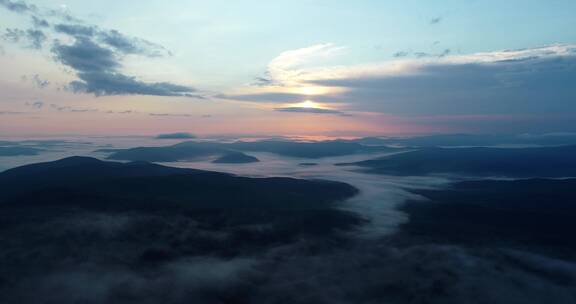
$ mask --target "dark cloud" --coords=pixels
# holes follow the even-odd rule
[[[277,81],[274,80],[269,71],[266,71],[263,76],[256,77],[252,83],[249,85],[258,87],[275,86],[281,86],[282,84]]]
[[[50,23],[46,20],[37,16],[33,15],[31,16],[33,25],[38,28],[45,28],[50,26]]]
[[[193,87],[164,82],[155,82],[151,83],[140,81],[136,77],[125,75],[120,71],[125,55],[139,55],[153,57],[172,55],[163,47],[143,39],[127,36],[116,30],[104,30],[95,25],[87,24],[61,11],[41,9],[21,1],[15,2],[6,0],[2,0],[0,4],[11,11],[29,15],[32,19],[34,29],[7,29],[1,38],[12,43],[26,42],[28,48],[41,49],[48,37],[40,28],[49,29],[55,33],[69,36],[74,39],[72,44],[64,44],[56,39],[51,49],[56,60],[73,70],[79,79],[68,84],[66,88],[76,93],[89,93],[97,96],[110,95],[142,95],[165,96],[177,96],[206,99],[203,95],[197,93]],[[50,18],[56,17],[61,22],[50,28],[50,23],[43,17]],[[39,87],[45,87],[48,82],[38,81]]]
[[[124,111],[107,111],[104,113],[109,114],[134,114],[138,112],[131,110],[126,110]]]
[[[281,112],[300,113],[322,114],[333,114],[340,115],[345,114],[344,112],[336,110],[330,109],[319,108],[301,107],[283,107],[279,108],[276,108],[273,110]]]
[[[24,75],[21,77],[22,81],[26,82],[29,81],[37,88],[43,89],[50,85],[50,82],[47,80],[41,78],[38,74],[35,74],[30,76]]]
[[[430,19],[429,23],[433,25],[436,24],[440,24],[438,23],[442,22],[443,18],[441,17],[437,17]]]
[[[95,112],[99,112],[99,110],[98,109],[88,108],[79,108],[68,106],[62,106],[55,104],[50,104],[50,107],[55,110],[61,112],[80,113]]]
[[[110,30],[108,31],[100,31],[98,34],[98,39],[103,43],[113,48],[117,51],[126,54],[136,54],[154,57],[160,57],[172,54],[163,47],[157,44],[141,39],[129,37],[115,30]]]
[[[269,78],[265,77],[256,77],[252,83],[250,84],[253,86],[262,87],[275,85],[275,81]]]
[[[192,117],[192,115],[190,114],[186,114],[168,113],[149,113],[149,116],[160,117]]]
[[[39,9],[34,5],[30,5],[26,3],[23,1],[0,0],[0,5],[9,10],[18,13],[22,13],[35,12]]]
[[[440,57],[444,57],[449,55],[452,51],[451,49],[444,49],[438,56]]]
[[[167,83],[148,83],[137,80],[135,77],[127,76],[119,73],[107,72],[103,73],[97,72],[79,72],[78,77],[82,80],[78,81],[74,81],[69,84],[69,89],[76,93],[91,93],[97,96],[114,95],[142,95],[165,96],[176,96],[196,98],[202,98],[201,96],[189,93],[195,91],[191,87]]]
[[[25,31],[21,30],[22,29],[11,28],[7,28],[2,36],[2,40],[12,43],[17,43],[21,40],[24,35],[25,37]]]
[[[350,102],[354,109],[395,114],[426,115],[448,115],[531,114],[572,113],[576,112],[576,86],[571,85],[576,79],[576,48],[568,48],[565,52],[550,54],[545,50],[541,50],[546,55],[536,54],[512,59],[504,52],[501,60],[479,61],[442,61],[420,64],[415,72],[402,72],[377,76],[361,76],[332,80],[318,80],[314,84],[339,87],[349,89],[338,97]]]
[[[30,46],[33,48],[38,49],[42,48],[43,44],[46,40],[47,38],[43,31],[39,30],[35,30],[29,29],[25,32],[27,37],[30,42]]]
[[[393,57],[397,58],[406,57],[410,54],[410,52],[404,51],[400,51],[395,53],[394,52]]]
[[[44,88],[46,87],[51,83],[47,80],[41,79],[39,75],[38,74],[34,74],[32,78],[33,83],[39,88]]]
[[[54,30],[59,33],[67,34],[78,39],[91,39],[99,42],[111,48],[115,51],[122,54],[134,54],[152,57],[160,57],[172,54],[163,47],[157,44],[145,40],[127,36],[116,30],[103,30],[94,25],[74,24],[58,24],[54,26]]]
[[[119,59],[117,57],[111,50],[101,47],[95,43],[88,39],[77,39],[73,45],[63,45],[57,42],[53,48],[53,52],[57,60],[64,64],[81,73],[105,73],[112,70],[112,71],[120,67]]]
[[[29,102],[25,103],[25,105],[36,109],[40,109],[44,107],[44,102],[40,101],[32,101],[34,102]]]
[[[430,56],[432,55],[426,52],[415,52],[413,53],[416,58],[432,57]]]
[[[437,58],[441,58],[449,55],[452,51],[451,49],[445,49],[441,52],[437,53],[421,52],[401,51],[397,52],[393,54],[393,57],[398,58],[402,58],[407,57],[411,55],[416,58],[431,58],[435,57]]]
[[[86,36],[90,37],[94,35],[97,31],[96,27],[95,26],[91,26],[75,24],[58,24],[54,26],[54,30],[57,32],[66,34],[72,36],[76,37],[81,36]]]
[[[48,22],[42,18],[44,17],[49,18],[57,18],[64,21],[69,22],[73,22],[82,23],[83,20],[72,16],[66,12],[62,10],[50,9],[42,8],[32,4],[29,4],[23,1],[0,0],[0,6],[1,6],[13,12],[25,15],[29,15],[33,18],[33,22],[35,26],[39,26],[44,27]]]
[[[121,65],[119,56],[111,50],[101,46],[87,38],[77,37],[76,41],[71,45],[63,45],[59,43],[55,44],[52,50],[57,60],[75,71],[80,80],[71,82],[68,87],[72,91],[78,93],[80,92],[93,94],[97,96],[110,95],[141,95],[197,97],[202,97],[194,93],[196,91],[191,87],[173,84],[165,82],[151,83],[142,82],[133,77],[124,75],[118,71]]]
[[[26,42],[26,47],[32,48],[34,49],[38,49],[42,48],[43,44],[47,38],[43,31],[35,29],[31,29],[25,30],[14,28],[8,28],[2,36],[2,39],[6,41],[11,43],[15,43]]]
[[[254,94],[245,94],[237,95],[219,94],[214,97],[218,98],[241,101],[259,102],[282,103],[295,102],[304,100],[307,96],[306,95],[291,93],[258,93]]]

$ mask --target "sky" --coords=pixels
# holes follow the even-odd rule
[[[441,1],[326,0],[160,1],[36,1],[0,0],[0,135],[143,135],[183,131],[199,134],[356,136],[441,133],[543,133],[576,132],[576,2],[572,0],[540,1],[445,0]]]

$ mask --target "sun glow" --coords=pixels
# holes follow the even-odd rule
[[[328,89],[324,87],[314,86],[308,86],[304,87],[298,88],[298,92],[301,94],[306,95],[319,95],[326,94],[328,91]]]
[[[292,104],[290,105],[291,107],[308,108],[314,108],[321,109],[325,108],[324,106],[314,101],[310,100],[306,100],[299,103]]]

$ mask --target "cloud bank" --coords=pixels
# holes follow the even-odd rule
[[[199,98],[205,98],[192,87],[168,82],[144,82],[133,76],[126,75],[121,71],[124,58],[129,55],[152,57],[171,56],[170,52],[161,46],[143,39],[127,36],[116,30],[106,30],[94,25],[87,24],[81,20],[70,16],[62,12],[40,8],[21,1],[1,0],[0,6],[16,13],[30,16],[33,28],[28,29],[8,28],[2,36],[3,40],[13,43],[23,43],[27,47],[40,50],[52,38],[50,51],[56,61],[69,68],[77,75],[78,79],[69,83],[67,88],[76,93],[90,93],[96,96],[113,95],[136,95],[175,96]],[[67,39],[58,39],[62,35]]]
[[[504,127],[506,120],[520,121],[517,127],[540,127],[524,131],[549,131],[560,130],[576,113],[576,59],[576,45],[562,44],[531,48],[478,53],[466,55],[453,54],[449,48],[437,54],[418,52],[397,52],[390,61],[366,64],[339,66],[306,66],[307,61],[312,58],[320,58],[336,55],[341,48],[330,44],[325,44],[283,53],[270,63],[266,81],[260,81],[261,86],[269,83],[264,92],[259,88],[251,94],[226,96],[232,99],[255,102],[284,103],[296,98],[303,99],[306,95],[284,93],[285,87],[300,88],[308,86],[325,88],[326,93],[312,96],[313,101],[324,103],[338,102],[345,105],[348,111],[391,115],[397,120],[446,126],[465,126],[483,129],[493,121]]]

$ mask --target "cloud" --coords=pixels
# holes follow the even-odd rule
[[[22,81],[26,82],[29,81],[37,88],[43,89],[50,85],[50,82],[47,80],[42,79],[38,74],[35,74],[30,76],[24,75],[21,77]]]
[[[576,96],[576,87],[570,85],[576,78],[576,45],[557,45],[542,48],[515,50],[446,57],[435,60],[407,60],[396,63],[394,69],[381,64],[363,72],[353,66],[347,71],[340,71],[341,77],[331,79],[320,75],[313,83],[319,85],[347,88],[340,97],[349,102],[355,109],[387,113],[422,115],[443,115],[538,114],[576,112],[576,105],[573,101]]]
[[[322,114],[331,114],[342,115],[346,113],[337,110],[321,108],[299,107],[279,107],[281,108],[276,108],[273,110],[281,112],[300,113]]]
[[[394,52],[393,57],[397,58],[406,57],[410,55],[410,52],[406,51],[400,51],[395,53]]]
[[[342,48],[322,45],[286,52],[273,61],[276,73],[269,73],[266,80],[277,85],[252,90],[251,94],[231,95],[221,95],[217,97],[245,101],[275,103],[291,103],[310,99],[316,102],[345,104],[350,111],[363,112],[373,118],[366,117],[377,125],[384,121],[394,121],[402,125],[426,128],[437,132],[457,129],[476,132],[492,131],[504,128],[513,132],[539,132],[574,131],[576,127],[567,122],[576,115],[576,88],[573,84],[576,79],[576,45],[558,44],[539,47],[468,54],[453,54],[450,48],[437,53],[404,51],[396,53],[392,60],[365,64],[312,66],[303,63],[313,54]],[[310,86],[322,88],[322,94],[311,96],[293,93]],[[514,124],[506,123],[514,120]]]
[[[137,55],[151,57],[167,56],[172,54],[162,46],[143,39],[127,36],[116,30],[106,30],[94,25],[87,24],[63,11],[39,8],[21,1],[16,2],[3,0],[0,5],[12,11],[31,16],[34,28],[25,30],[21,29],[7,29],[2,38],[6,41],[14,43],[27,42],[27,47],[41,49],[48,37],[44,29],[55,35],[65,35],[72,39],[72,43],[64,43],[56,38],[51,48],[55,60],[72,69],[79,79],[69,83],[66,88],[75,93],[89,93],[97,96],[112,95],[141,95],[189,97],[200,99],[207,99],[202,94],[196,93],[195,89],[189,86],[176,84],[168,82],[144,82],[133,76],[126,75],[121,72],[123,61],[126,55]],[[57,18],[60,22],[51,27],[49,21],[44,18]]]
[[[89,37],[93,36],[96,32],[97,30],[95,26],[90,26],[74,24],[58,24],[54,26],[54,30],[57,32],[66,34],[72,36],[76,37],[81,36]]]
[[[411,56],[411,55],[416,58],[428,58],[432,57],[441,58],[450,55],[451,51],[453,50],[447,48],[442,51],[443,52],[436,53],[422,52],[402,51],[397,52],[392,55],[395,58],[403,58]]]
[[[285,51],[272,60],[268,65],[265,76],[257,78],[257,84],[262,85],[270,84],[277,85],[289,85],[294,83],[295,76],[304,76],[302,75],[297,75],[305,70],[299,69],[305,66],[320,61],[331,58],[341,53],[346,48],[329,43],[324,43],[303,48]]]
[[[2,6],[7,9],[14,12],[19,13],[35,12],[39,9],[34,5],[30,5],[26,3],[23,1],[0,0],[0,6]]]
[[[8,42],[13,43],[27,42],[26,47],[34,49],[41,49],[44,42],[48,39],[44,32],[40,30],[34,29],[23,30],[14,28],[8,28],[2,36],[2,39]]]
[[[36,101],[32,102],[26,102],[25,105],[33,108],[40,109],[44,107],[44,102],[40,101]]]
[[[120,52],[126,54],[135,54],[144,55],[152,57],[160,57],[172,54],[163,47],[157,44],[145,40],[126,36],[115,30],[110,30],[108,31],[99,31],[99,37],[100,41]]]
[[[149,113],[149,116],[162,117],[192,117],[192,115],[190,114],[186,114],[168,113]]]
[[[82,113],[93,112],[99,112],[99,110],[98,109],[88,108],[79,108],[68,106],[62,106],[55,104],[50,104],[50,108],[60,112]]]
[[[108,95],[141,95],[174,96],[196,97],[194,88],[165,82],[151,83],[142,82],[133,77],[122,74],[118,71],[121,66],[119,56],[111,50],[101,46],[87,38],[77,37],[76,41],[71,45],[63,45],[57,42],[52,49],[52,51],[58,61],[76,71],[77,75],[80,80],[71,82],[69,85],[70,90],[77,93],[82,92],[87,93],[91,93],[97,96]]]
[[[429,24],[433,25],[438,24],[441,22],[442,22],[443,18],[441,17],[436,17],[431,19],[430,18]]]
[[[35,15],[31,16],[33,25],[38,28],[46,28],[50,26],[50,23],[46,20],[37,16],[33,16]]]
[[[30,29],[25,32],[27,32],[27,36],[30,42],[32,48],[38,49],[42,48],[43,44],[46,40],[47,38],[43,31],[37,30],[32,30]]]
[[[159,45],[146,40],[127,36],[116,30],[104,30],[94,25],[74,24],[58,24],[53,27],[56,32],[66,34],[78,39],[87,39],[89,38],[97,41],[119,53],[124,54],[134,54],[152,57],[160,57],[170,55],[172,54],[163,47]]]
[[[266,93],[244,94],[237,95],[219,94],[214,97],[218,98],[241,101],[257,102],[278,103],[282,103],[297,102],[307,98],[307,96],[305,95],[293,93],[275,92],[270,93]]]
[[[258,103],[294,103],[301,102],[305,100],[312,99],[315,101],[325,103],[338,103],[343,101],[337,96],[333,95],[318,95],[312,96],[303,94],[282,92],[263,92],[259,93],[258,92],[250,94],[220,94],[213,97],[224,99],[240,101],[244,101]]]
[[[135,114],[139,112],[132,110],[116,111],[112,111],[110,110],[103,113],[108,114]]]

